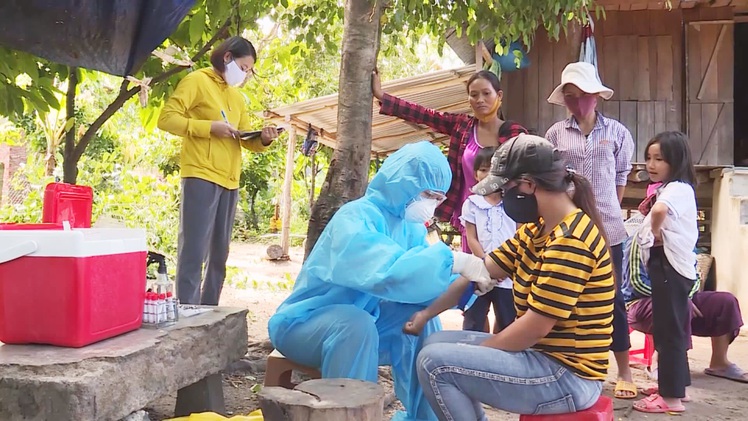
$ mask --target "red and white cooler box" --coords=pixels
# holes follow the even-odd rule
[[[54,229],[40,230],[19,225],[16,229],[10,226],[0,230],[0,342],[8,344],[44,344],[71,347],[80,347],[138,329],[142,323],[146,278],[146,239],[144,229],[106,229],[88,228],[68,230]]]

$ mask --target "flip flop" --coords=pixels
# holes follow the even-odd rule
[[[678,406],[669,406],[659,394],[654,394],[652,395],[633,403],[633,408],[638,411],[648,413],[682,413],[687,409],[682,404]]]
[[[619,399],[633,399],[637,397],[638,391],[637,387],[634,383],[623,380],[617,380],[614,391],[614,396]],[[627,392],[632,395],[625,395],[626,391]]]
[[[659,392],[658,386],[651,386],[653,387],[643,388],[641,391],[642,394],[646,396],[650,396],[656,394],[660,393]],[[692,401],[691,396],[687,395],[683,398],[681,398],[681,402],[686,403],[690,402]]]
[[[742,383],[748,383],[748,380],[745,376],[746,372],[741,369],[734,363],[723,369],[718,369],[706,368],[703,372],[707,375],[731,380]]]

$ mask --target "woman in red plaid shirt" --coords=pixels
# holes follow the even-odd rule
[[[498,77],[492,72],[483,70],[476,73],[468,80],[467,87],[468,100],[474,115],[440,112],[384,93],[381,87],[381,81],[377,71],[372,74],[372,94],[381,102],[380,114],[395,116],[407,121],[428,126],[435,131],[450,136],[448,160],[453,175],[451,185],[446,195],[446,200],[436,209],[435,216],[442,221],[449,221],[461,234],[462,251],[470,253],[465,228],[460,219],[463,204],[471,193],[470,189],[477,183],[473,169],[476,156],[480,150],[486,147],[496,147],[527,130],[516,122],[504,121],[500,111],[503,95]],[[488,305],[474,305],[463,311],[463,330],[485,330]],[[472,292],[470,287],[461,301],[461,305],[468,299]]]
[[[435,215],[440,221],[448,221],[464,235],[464,228],[459,219],[463,202],[470,194],[470,188],[477,184],[472,169],[477,152],[484,147],[496,147],[521,133],[527,133],[526,129],[517,123],[503,120],[500,111],[503,95],[498,77],[490,71],[483,70],[476,73],[469,80],[467,86],[468,99],[474,115],[440,112],[393,96],[383,92],[379,75],[375,70],[372,77],[372,89],[374,97],[381,101],[380,114],[395,116],[407,121],[428,126],[435,131],[450,136],[448,160],[453,176],[446,200],[437,209]],[[467,241],[462,241],[463,251],[470,252]]]

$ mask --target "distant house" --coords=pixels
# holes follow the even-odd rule
[[[632,131],[637,144],[636,161],[643,162],[643,146],[656,133],[670,128],[688,132],[697,165],[735,165],[748,157],[748,78],[733,76],[748,74],[748,0],[672,1],[672,10],[665,9],[665,1],[629,0],[597,0],[597,4],[605,8],[607,17],[594,23],[600,75],[603,82],[616,91],[612,100],[604,103],[602,109],[604,113],[621,121]],[[570,62],[578,61],[581,38],[579,28],[571,28],[567,36],[556,42],[550,42],[544,30],[539,30],[529,55],[532,64],[528,68],[502,75],[502,84],[506,97],[503,109],[505,116],[543,133],[555,122],[565,117],[565,109],[547,103],[546,98],[559,82],[562,69]],[[447,34],[447,43],[467,65],[476,62],[475,48],[464,38],[459,38],[452,32]],[[491,51],[494,42],[486,40],[486,47]],[[736,119],[735,110],[744,113]]]

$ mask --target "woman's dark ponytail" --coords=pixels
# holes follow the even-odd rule
[[[535,174],[528,174],[540,187],[548,191],[568,193],[570,183],[573,184],[574,192],[572,199],[573,203],[587,215],[597,227],[603,238],[609,251],[610,247],[601,217],[598,211],[596,202],[591,184],[585,177],[578,174],[572,168],[567,166],[563,161],[556,161],[553,168],[551,170]]]
[[[590,182],[584,177],[571,170],[567,170],[567,179],[574,185],[574,193],[572,200],[576,206],[580,208],[593,222],[597,227],[605,241],[610,252],[610,246],[607,235],[605,231],[603,223],[597,208],[593,190]]]

